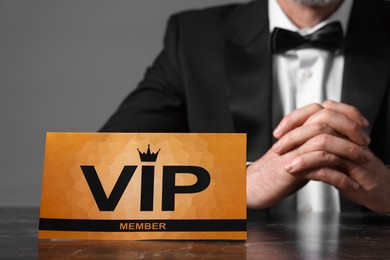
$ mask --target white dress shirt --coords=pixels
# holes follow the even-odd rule
[[[321,103],[328,98],[337,101],[341,101],[342,80],[342,76],[344,64],[344,58],[341,52],[331,53],[327,51],[313,48],[306,49],[294,50],[287,51],[286,53],[273,55],[273,87],[278,88],[283,107],[284,116],[288,114],[296,109],[312,103]],[[311,181],[297,193],[297,211],[340,211],[339,195],[337,189],[321,182]],[[298,28],[286,15],[281,8],[276,0],[269,0],[269,17],[270,33],[276,27],[287,29],[292,31],[296,31],[303,36],[309,34],[330,23],[336,21],[340,21],[345,34],[353,1],[349,0],[343,2],[335,12],[325,20],[312,28]]]

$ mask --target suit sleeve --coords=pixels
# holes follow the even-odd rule
[[[370,146],[373,152],[390,168],[390,82],[387,89],[386,97],[383,102],[381,106],[380,113],[379,113],[375,122],[373,126],[371,137],[372,140]]]
[[[173,16],[169,19],[164,40],[164,47],[162,51],[158,56],[151,67],[148,68],[143,79],[135,90],[127,96],[117,110],[99,131],[103,132],[187,132],[188,128],[184,89],[184,84],[180,74],[180,66],[177,53],[178,53],[179,38],[177,16]]]

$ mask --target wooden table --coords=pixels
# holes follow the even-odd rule
[[[302,214],[292,213],[250,212],[248,220],[248,238],[247,242],[205,241],[85,241],[37,240],[39,209],[35,208],[0,208],[0,259],[14,258],[31,259],[82,259],[86,258],[97,259],[273,259],[390,259],[390,216],[374,214],[351,214],[308,213]]]

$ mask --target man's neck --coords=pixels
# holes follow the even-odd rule
[[[291,0],[277,0],[280,6],[287,16],[297,27],[302,28],[309,28],[313,27],[328,17],[339,7],[343,0],[338,0],[333,3],[323,7],[309,6],[297,3]]]

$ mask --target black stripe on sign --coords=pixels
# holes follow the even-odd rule
[[[99,232],[174,232],[197,231],[246,231],[246,219],[222,220],[162,220],[96,220],[74,219],[62,219],[40,218],[39,223],[39,230],[64,231],[76,231]]]

